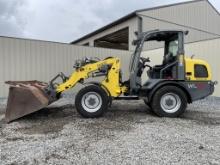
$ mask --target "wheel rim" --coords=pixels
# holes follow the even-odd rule
[[[168,93],[162,96],[160,101],[160,105],[163,110],[168,113],[174,113],[178,111],[180,109],[181,105],[181,101],[180,97],[176,94],[172,93]]]
[[[100,95],[98,93],[94,92],[89,92],[85,94],[84,94],[81,101],[82,106],[84,109],[84,110],[88,112],[93,113],[97,111],[101,108],[102,104],[102,99]]]

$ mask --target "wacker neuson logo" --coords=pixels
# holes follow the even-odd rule
[[[188,88],[191,89],[197,89],[197,88],[196,84],[188,84]]]
[[[207,86],[207,84],[203,83],[197,83],[193,84],[188,84],[188,88],[191,89],[200,89],[198,90],[205,89]]]

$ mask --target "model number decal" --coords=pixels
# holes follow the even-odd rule
[[[205,89],[207,85],[203,83],[198,83],[194,84],[188,84],[188,88],[191,89],[200,89],[198,90],[202,89]]]
[[[188,88],[191,89],[197,89],[197,88],[196,84],[188,84]]]

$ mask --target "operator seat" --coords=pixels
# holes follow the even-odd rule
[[[153,79],[158,79],[160,78],[160,74],[161,70],[170,64],[175,61],[175,56],[172,56],[174,55],[170,52],[164,56],[163,63],[160,65],[155,65],[152,69],[148,71],[148,76]],[[172,76],[172,72],[169,70],[172,70],[172,67],[166,71],[167,75],[168,76]]]

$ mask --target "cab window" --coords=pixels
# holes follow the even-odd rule
[[[172,40],[174,41],[170,41],[168,44],[168,53],[172,53],[173,56],[177,56],[178,50],[178,40]]]

